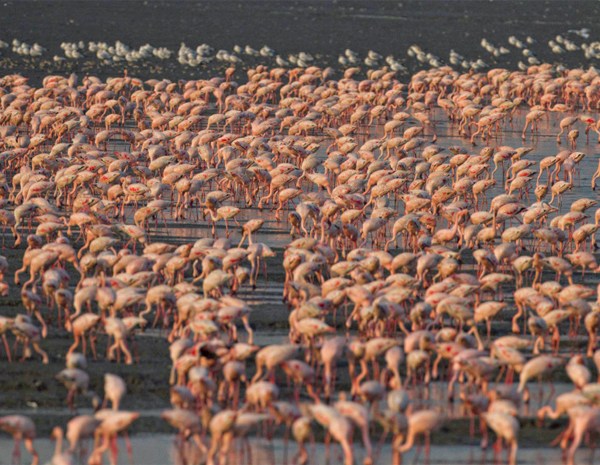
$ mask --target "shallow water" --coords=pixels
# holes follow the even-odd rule
[[[564,134],[560,145],[556,143],[560,119],[573,114],[548,112],[539,123],[538,130],[532,135],[528,129],[525,140],[521,136],[527,111],[521,109],[515,112],[512,121],[505,121],[493,139],[484,141],[477,137],[474,147],[467,138],[459,136],[457,125],[449,122],[442,110],[436,108],[432,113],[438,139],[436,144],[444,148],[455,146],[464,148],[469,154],[476,154],[485,146],[499,147],[508,146],[513,148],[530,147],[534,149],[522,158],[535,161],[538,165],[530,168],[539,171],[539,162],[542,158],[555,155],[564,150],[571,150]],[[579,129],[581,133],[574,150],[586,154],[585,158],[577,165],[574,180],[574,188],[562,195],[562,208],[556,213],[548,217],[566,213],[572,201],[585,197],[598,200],[598,195],[591,187],[592,176],[598,167],[598,155],[600,151],[597,134],[590,131],[588,142],[584,133],[585,125],[577,122],[573,127]],[[258,209],[254,207],[248,208],[240,201],[235,205],[242,209],[237,218],[241,225],[249,219],[260,218],[265,220],[265,224],[253,237],[254,242],[264,242],[274,250],[284,248],[290,241],[287,213],[300,201],[295,199],[282,211],[280,221],[275,218],[274,211],[270,208]],[[189,219],[181,222],[168,222],[168,229],[160,226],[155,231],[159,239],[168,238],[176,241],[188,238],[210,237],[210,228],[203,221],[201,226],[193,223],[198,214],[191,209]],[[486,197],[488,201],[495,196],[504,192],[503,187],[506,180],[500,167],[494,177],[496,185],[488,190]],[[229,222],[231,244],[238,244],[240,237],[239,228],[233,220]],[[330,141],[324,138],[316,155],[323,159],[327,158],[326,151]],[[529,197],[520,199],[526,206],[536,201],[533,192],[535,178],[530,184]],[[369,134],[370,138],[383,137],[382,127],[378,126]],[[423,137],[431,141],[433,133],[427,128]],[[216,225],[220,231],[226,229],[222,221]],[[585,112],[594,118],[599,117],[597,112]],[[392,231],[393,219],[388,222],[388,231]],[[544,201],[550,202],[551,195],[549,191]],[[547,181],[547,175],[543,173],[541,183]],[[118,148],[119,144],[115,141],[113,147]],[[508,160],[505,164],[505,170],[509,165]],[[556,198],[553,205],[558,206]],[[229,199],[228,204],[234,204]]]
[[[40,61],[19,57],[5,50],[0,58],[4,69],[24,73],[38,80],[44,73],[76,71],[81,74],[90,73],[104,77],[127,68],[130,73],[143,78],[166,77],[173,80],[210,76],[212,70],[229,66],[215,62],[195,68],[178,65],[175,59],[140,65],[128,63],[109,65],[87,58],[76,62],[54,63],[51,56],[61,53],[60,42],[103,41],[114,44],[117,39],[136,48],[146,43],[177,49],[182,41],[192,48],[205,42],[215,49],[232,50],[234,45],[260,47],[267,44],[285,58],[289,53],[310,52],[318,65],[337,65],[337,56],[349,48],[364,56],[370,48],[385,56],[392,54],[411,72],[424,66],[406,53],[414,43],[448,63],[450,50],[455,50],[469,60],[483,59],[490,66],[505,66],[513,69],[524,59],[520,50],[508,45],[509,36],[514,35],[523,41],[529,35],[537,42],[526,45],[543,61],[560,62],[568,66],[590,65],[596,62],[585,58],[580,50],[555,56],[546,44],[558,34],[572,38],[578,45],[584,41],[567,31],[584,28],[592,30],[588,42],[599,39],[595,34],[595,21],[600,15],[600,6],[596,1],[508,0],[504,1],[470,0],[413,0],[409,1],[363,0],[324,2],[316,0],[220,1],[111,0],[95,2],[85,0],[29,1],[11,1],[0,3],[0,39],[9,42],[14,38],[32,43],[36,41],[48,49]],[[479,45],[483,37],[499,47],[508,46],[510,54],[494,57]],[[244,61],[250,65],[258,60],[244,56]]]
[[[124,441],[120,438],[118,443],[119,453],[118,464],[153,465],[183,465],[180,450],[175,444],[175,437],[171,435],[157,434],[155,435],[134,435],[130,437],[133,450],[133,462],[129,461]],[[488,465],[505,462],[507,456],[503,453],[499,462],[494,457],[493,450],[482,451],[476,444],[476,439],[471,446],[460,445],[436,446],[434,433],[429,461],[425,459],[424,451],[413,450],[403,455],[403,464],[408,465],[425,464],[438,465]],[[282,440],[276,439],[271,442],[260,439],[250,439],[251,453],[242,452],[241,444],[236,444],[236,451],[231,453],[226,461],[227,465],[290,465],[297,451],[295,443],[290,443],[288,451],[288,461],[284,460],[284,445]],[[519,448],[518,464],[555,465],[563,464],[559,449],[539,448]],[[336,445],[332,446],[329,460],[326,459],[326,448],[321,444],[317,444],[309,460],[309,465],[335,465],[343,462],[340,448]],[[42,463],[50,459],[54,451],[54,444],[46,439],[35,440],[36,449],[40,455]],[[593,454],[588,450],[580,450],[576,455],[576,463],[584,465],[596,463]],[[381,451],[377,463],[386,464],[393,463],[389,447],[384,447]],[[188,465],[202,463],[202,457],[195,459],[197,451],[189,444],[188,449]],[[7,451],[12,449],[12,442],[3,436],[0,440],[0,450]],[[354,449],[356,456],[355,463],[359,464],[364,453],[362,447],[355,445]],[[7,455],[0,458],[0,464],[9,463]],[[28,454],[23,452],[24,462]],[[106,457],[104,463],[109,462]]]

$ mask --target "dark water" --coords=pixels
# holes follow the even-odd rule
[[[504,41],[510,35],[552,36],[563,30],[585,27],[593,28],[600,12],[600,4],[595,1],[478,1],[451,0],[405,1],[227,1],[153,1],[149,0],[55,1],[13,1],[4,3],[0,29],[4,37],[21,37],[26,40],[59,43],[66,40],[122,40],[133,45],[140,45],[146,42],[173,47],[184,41],[191,44],[206,42],[218,48],[230,48],[237,43],[259,46],[266,44],[285,51],[307,51],[324,54],[341,51],[348,47],[363,53],[371,48],[387,54],[402,52],[412,43],[417,42],[439,54],[464,45],[464,51],[478,49],[481,36]]]
[[[514,35],[523,41],[529,35],[538,42],[527,45],[541,61],[560,62],[568,66],[593,65],[597,60],[586,59],[581,50],[558,55],[552,53],[546,42],[560,33],[579,44],[600,38],[593,27],[600,16],[600,3],[595,1],[466,1],[462,0],[396,1],[157,1],[145,0],[63,1],[7,1],[0,8],[0,39],[10,42],[14,37],[29,43],[38,42],[48,50],[41,58],[22,58],[5,49],[0,64],[3,70],[22,72],[35,77],[44,72],[83,71],[105,76],[123,69],[123,65],[103,65],[85,60],[58,64],[52,61],[53,54],[61,54],[60,43],[64,41],[121,41],[136,48],[146,43],[176,50],[182,41],[193,48],[205,42],[216,49],[232,50],[233,45],[260,47],[267,44],[283,56],[304,51],[312,53],[317,64],[337,65],[337,58],[347,47],[364,56],[370,48],[385,56],[392,55],[411,71],[423,66],[407,55],[407,48],[414,44],[446,61],[452,48],[469,60],[483,59],[490,66],[515,67],[523,58],[521,50],[507,44],[508,37]],[[208,74],[218,63],[202,68],[181,67],[173,57],[166,62],[127,66],[142,78],[159,75],[174,79]],[[496,59],[480,46],[481,38],[510,49],[510,53]],[[591,29],[590,39],[583,39],[567,31],[582,28]]]

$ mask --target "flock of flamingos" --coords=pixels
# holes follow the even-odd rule
[[[447,385],[447,404],[460,401],[472,417],[471,433],[500,455],[506,448],[508,464],[517,464],[521,408],[544,387],[537,419],[564,417],[566,427],[557,439],[567,464],[573,464],[576,450],[600,430],[600,352],[597,348],[600,294],[589,282],[600,268],[594,254],[600,214],[596,199],[578,196],[569,205],[564,194],[589,188],[590,173],[581,174],[582,144],[593,149],[600,133],[600,74],[593,69],[560,70],[545,64],[518,71],[457,72],[447,66],[418,72],[403,84],[389,69],[370,70],[365,77],[356,67],[336,72],[330,68],[251,68],[237,82],[233,67],[213,79],[183,81],[141,80],[125,75],[108,79],[48,76],[37,89],[19,74],[0,77],[0,218],[3,246],[24,250],[17,265],[0,256],[1,292],[21,285],[22,308],[18,315],[0,317],[5,363],[50,362],[43,345],[49,328],[73,336],[65,368],[56,377],[66,387],[66,404],[73,410],[76,402],[96,409],[52,430],[57,448],[49,463],[55,465],[117,463],[117,441],[141,414],[120,408],[127,388],[120,376],[104,373],[103,399],[91,389],[88,372],[98,357],[133,365],[132,345],[139,329],[157,327],[170,344],[172,408],[160,416],[179,432],[175,443],[183,451],[192,449],[209,465],[235,463],[232,455],[239,446],[245,455],[248,434],[271,438],[277,434],[295,442],[288,463],[311,464],[310,444],[322,433],[326,446],[340,444],[344,465],[375,463],[384,443],[391,443],[394,464],[401,464],[403,454],[422,443],[428,456],[431,435],[449,422],[444,405],[424,407],[406,389],[415,384],[425,399],[433,381]],[[268,266],[281,265],[290,340],[265,346],[253,332],[252,307],[236,295],[241,288],[254,288],[264,278]],[[15,438],[14,460],[20,460],[22,444],[37,465],[35,422],[25,415],[0,416],[0,428]],[[155,238],[170,220],[197,223],[197,237],[161,242]],[[556,153],[539,154],[533,147],[541,125],[556,127]],[[289,230],[289,241],[283,249],[262,242],[268,221]],[[441,120],[464,139],[458,147],[436,144]],[[522,131],[523,146],[501,146],[503,131]],[[568,379],[572,389],[555,397],[551,382]],[[107,354],[96,352],[98,337],[109,339]],[[257,216],[240,224],[239,215],[250,208]]]

